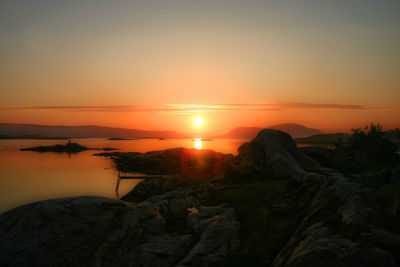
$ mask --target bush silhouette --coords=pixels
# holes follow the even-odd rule
[[[369,127],[368,124],[363,130],[359,129],[352,129],[353,133],[350,140],[349,144],[349,148],[354,151],[360,151],[365,152],[370,160],[375,161],[384,162],[397,160],[398,154],[396,153],[397,149],[397,145],[383,135],[385,134],[382,130],[382,126],[378,124],[374,125],[372,122]]]

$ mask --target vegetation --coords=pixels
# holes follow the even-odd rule
[[[358,129],[353,129],[353,133],[351,136],[348,149],[357,151],[361,151],[365,153],[371,161],[385,162],[388,161],[392,162],[398,159],[397,148],[396,144],[392,142],[392,141],[385,137],[385,132],[382,131],[382,126],[378,124],[375,126],[372,122],[369,126],[365,126],[364,130]]]
[[[383,131],[381,125],[372,123],[361,129],[353,129],[353,133],[349,137],[347,142],[336,142],[334,149],[320,148],[316,147],[302,148],[304,152],[313,157],[327,167],[339,170],[347,176],[353,179],[355,182],[360,183],[372,190],[375,197],[374,202],[379,208],[380,213],[377,218],[383,226],[391,231],[400,233],[400,169],[399,148],[395,141],[399,133],[397,129],[389,131],[390,135]]]
[[[400,163],[397,145],[393,141],[388,138],[382,130],[382,125],[375,125],[371,123],[370,126],[366,126],[364,130],[358,129],[354,129],[350,141],[349,145],[346,149],[350,152],[357,153],[364,153],[367,157],[366,164],[363,165],[363,169],[357,172],[353,179],[372,189],[375,193],[377,203],[383,211],[380,216],[381,223],[393,231],[399,232],[400,218]]]

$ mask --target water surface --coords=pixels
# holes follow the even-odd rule
[[[45,145],[65,144],[66,140],[0,140],[0,213],[24,204],[46,199],[86,195],[92,195],[116,198],[115,189],[117,178],[117,173],[111,160],[107,158],[92,156],[96,151],[91,150],[73,154],[48,152],[42,153],[31,151],[20,151],[20,147],[31,147]],[[135,140],[76,139],[72,141],[91,148],[115,147],[125,151],[145,152],[178,147],[210,149],[224,153],[230,153],[237,154],[237,148],[248,140],[240,139],[223,139],[212,141],[188,140],[157,140],[153,139]],[[123,196],[135,187],[141,181],[133,180],[123,180],[119,186],[119,196]]]

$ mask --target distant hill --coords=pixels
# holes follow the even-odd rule
[[[293,137],[291,138],[299,138],[306,137],[322,133],[320,130],[309,128],[302,125],[290,123],[291,124],[280,124],[267,127],[267,128],[272,129],[279,130],[287,133]]]
[[[80,137],[85,138],[159,138],[177,139],[182,138],[188,138],[188,136],[172,131],[151,131],[132,129],[95,126],[50,126],[27,124],[16,124],[0,123],[0,136],[9,136],[13,137],[28,136],[35,136],[56,138],[67,137],[76,138]]]
[[[239,127],[231,130],[228,133],[220,135],[213,137],[214,138],[247,138],[251,139],[255,137],[262,129],[263,128],[253,127]]]
[[[265,128],[273,129],[282,131],[287,133],[294,138],[308,137],[312,135],[321,134],[321,131],[303,126],[298,124],[280,124],[278,125],[274,125],[266,127]],[[257,134],[264,128],[254,127],[239,127],[232,130],[225,134],[214,137],[215,138],[247,138],[251,139],[257,136]]]

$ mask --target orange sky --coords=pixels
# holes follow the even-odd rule
[[[238,126],[266,126],[281,123],[294,122],[328,131],[347,131],[371,122],[380,123],[386,128],[400,127],[400,5],[398,1],[334,1],[308,1],[292,3],[281,1],[147,1],[12,1],[0,2],[0,122],[58,125],[100,125],[144,129],[168,129],[183,132],[223,132]],[[192,121],[197,116],[204,118],[204,127],[194,128]]]

